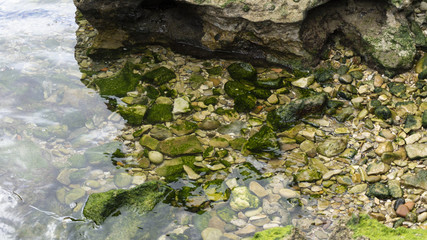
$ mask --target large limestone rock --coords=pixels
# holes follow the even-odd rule
[[[348,44],[367,57],[374,64],[385,68],[391,72],[410,67],[415,54],[415,37],[409,29],[409,24],[405,16],[412,11],[410,1],[356,1],[352,0],[342,1],[315,0],[295,0],[272,1],[248,0],[239,1],[219,0],[108,0],[104,1],[90,0],[74,0],[75,5],[99,32],[96,40],[88,52],[91,57],[102,56],[106,49],[114,50],[147,44],[160,44],[169,46],[178,51],[201,57],[211,57],[215,56],[233,58],[238,58],[256,63],[270,62],[292,67],[307,67],[317,62],[322,48],[331,35],[341,33]]]

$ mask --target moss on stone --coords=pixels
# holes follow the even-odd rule
[[[218,75],[216,76],[221,75],[223,68],[220,66],[216,66],[211,68],[210,68],[206,70],[208,73],[208,74],[213,76]]]
[[[210,105],[216,105],[218,102],[218,98],[216,97],[209,97],[207,98],[202,102],[207,106]]]
[[[148,123],[153,124],[168,122],[172,121],[173,117],[172,110],[173,110],[173,106],[168,104],[154,104],[147,112],[145,116],[145,119]]]
[[[412,229],[401,227],[395,229],[387,227],[376,220],[371,218],[367,215],[362,215],[359,217],[354,215],[351,220],[347,224],[348,228],[350,228],[353,232],[353,239],[366,238],[373,240],[381,240],[385,239],[389,240],[410,239],[427,239],[427,232],[423,229]]]
[[[160,142],[157,149],[161,152],[168,155],[173,156],[185,155],[198,154],[203,153],[204,150],[203,147],[198,139],[195,135],[189,135],[185,136],[173,138],[170,138]]]
[[[145,135],[141,137],[140,141],[139,141],[141,146],[146,147],[152,150],[155,150],[157,147],[159,143],[159,141],[158,140],[154,138],[149,135]]]
[[[143,105],[132,105],[130,106],[119,106],[118,109],[119,114],[126,120],[128,124],[133,125],[141,125],[143,122],[144,117],[147,109],[147,107]]]
[[[163,183],[156,181],[150,181],[129,190],[124,190],[120,189],[107,191],[102,193],[95,193],[90,195],[87,201],[83,211],[84,216],[92,220],[97,224],[101,224],[110,216],[121,211],[127,210],[130,211],[135,211],[142,215],[154,208],[156,204],[162,200],[162,199],[172,190]]]
[[[257,98],[260,99],[264,99],[264,100],[268,99],[271,95],[271,91],[267,89],[254,89],[249,92]]]
[[[249,63],[237,62],[238,63],[234,63],[227,67],[227,69],[232,79],[238,81],[247,81],[252,82],[256,81],[257,75],[257,73],[254,67],[250,64]]]
[[[294,228],[290,225],[283,227],[276,227],[265,230],[255,233],[255,234],[252,239],[253,240],[278,240],[285,239],[292,234],[292,228]]]
[[[224,90],[227,95],[233,99],[241,95],[247,94],[251,89],[254,89],[241,83],[236,81],[228,81],[224,86]]]
[[[171,126],[171,132],[179,136],[190,134],[194,132],[198,129],[198,125],[196,123],[189,121],[186,120],[175,124]]]
[[[106,96],[111,95],[119,97],[124,97],[129,92],[135,90],[140,78],[140,74],[134,74],[133,72],[135,65],[131,63],[127,62],[124,66],[118,73],[111,77],[105,78],[99,78],[95,80],[95,85],[99,86],[100,94]]]
[[[191,75],[189,79],[190,85],[192,89],[198,89],[206,80],[202,75],[195,73]]]
[[[378,182],[369,186],[368,190],[366,194],[368,196],[372,197],[376,197],[380,199],[386,199],[390,198],[390,194],[389,190],[386,185]]]
[[[427,129],[427,110],[423,112],[422,117],[422,126]]]
[[[387,120],[391,118],[391,110],[386,106],[379,106],[377,107],[376,107],[374,112],[377,117],[384,120]]]
[[[151,71],[150,71],[143,75],[142,80],[142,81],[146,82],[159,86],[164,84],[175,78],[177,78],[176,77],[175,73],[171,70],[165,67],[160,67]]]
[[[247,94],[243,94],[245,95],[240,95],[235,98],[234,105],[234,109],[239,113],[245,113],[250,112],[255,108],[257,100],[253,95]]]
[[[261,129],[250,138],[249,139],[245,146],[245,148],[254,153],[261,153],[265,152],[270,153],[274,156],[280,156],[280,149],[275,132],[271,128],[267,126],[263,126]]]

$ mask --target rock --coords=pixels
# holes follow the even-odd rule
[[[332,176],[340,174],[343,171],[339,169],[335,169],[337,170],[331,170],[327,172],[323,175],[323,179],[326,180],[330,179]]]
[[[235,234],[239,235],[240,236],[244,236],[251,235],[255,232],[256,232],[257,227],[251,224],[247,224],[246,226],[236,231]]]
[[[114,181],[115,185],[119,188],[123,188],[128,186],[130,185],[132,181],[132,177],[127,173],[119,173],[114,176]]]
[[[200,142],[196,136],[194,135],[186,135],[188,136],[184,136],[166,139],[158,144],[157,150],[164,154],[171,156],[187,155],[192,154],[196,154],[203,153],[204,150]]]
[[[368,190],[366,194],[367,196],[374,197],[381,199],[387,199],[391,196],[390,195],[389,189],[383,184],[378,182],[369,186]]]
[[[148,157],[151,163],[157,164],[161,164],[163,161],[163,154],[157,151],[149,151],[148,153]]]
[[[391,82],[387,84],[389,88],[389,92],[397,97],[402,97],[406,92],[406,87],[404,83],[392,82]]]
[[[400,205],[405,204],[405,199],[403,198],[398,198],[395,202],[393,207],[395,211],[397,210]]]
[[[183,168],[184,170],[187,174],[189,178],[189,179],[196,180],[200,178],[201,176],[195,172],[194,171],[193,169],[186,165],[183,165]]]
[[[110,142],[112,143],[108,143],[95,147],[91,148],[85,151],[84,155],[86,159],[87,162],[93,165],[104,163],[110,163],[111,165],[111,157],[113,153],[120,149],[120,143],[116,142]]]
[[[123,97],[126,96],[127,92],[134,91],[140,79],[140,75],[133,73],[134,65],[128,62],[124,66],[118,73],[111,77],[105,78],[97,78],[94,83],[99,87],[100,95],[104,95],[106,96],[111,95],[119,97]]]
[[[293,227],[290,225],[289,225],[285,227],[275,227],[255,233],[253,239],[288,239],[289,236],[291,236]]]
[[[150,181],[131,189],[127,190],[120,189],[107,191],[102,193],[95,193],[90,195],[85,205],[83,212],[85,217],[92,220],[98,225],[103,223],[107,217],[119,210],[119,208],[122,213],[126,211],[133,211],[142,215],[154,208],[156,204],[162,200],[171,190],[162,183],[155,181]]]
[[[209,227],[205,229],[201,232],[202,238],[204,240],[220,240],[223,234],[222,235],[222,231],[216,228]]]
[[[420,129],[422,125],[422,121],[421,117],[412,115],[408,115],[405,122],[404,128],[408,130],[405,131],[409,132],[411,130],[416,130]]]
[[[423,158],[427,157],[427,144],[417,143],[413,144],[410,144],[405,146],[405,148],[407,155],[409,158],[410,159],[416,159]]]
[[[401,206],[400,204],[396,211],[397,216],[404,217],[406,217],[409,212],[409,211],[408,207],[402,204]]]
[[[393,146],[391,141],[385,141],[387,142],[380,143],[376,149],[375,148],[375,153],[379,156],[381,157],[383,154],[383,153],[388,152],[393,152],[394,150]]]
[[[409,201],[403,204],[408,207],[409,211],[412,211],[414,208],[415,207],[415,203],[413,201]]]
[[[329,138],[323,142],[319,143],[317,148],[317,152],[322,155],[327,157],[331,157],[336,156],[340,154],[346,149],[348,140],[346,139],[348,138]]]
[[[225,83],[224,88],[225,93],[230,97],[234,99],[238,97],[239,96],[248,94],[251,89],[252,91],[252,88],[237,81],[227,81],[229,82]]]
[[[166,139],[172,137],[172,133],[170,129],[165,126],[160,124],[156,125],[150,130],[150,136],[156,139],[161,141]]]
[[[184,172],[184,167],[183,169],[184,164],[188,166],[193,166],[194,164],[195,158],[192,156],[184,156],[186,157],[175,158],[170,160],[166,160],[158,167],[157,167],[155,171],[158,175],[166,178],[166,180],[174,180],[178,177],[181,177],[183,172]]]
[[[311,182],[319,180],[322,178],[322,174],[319,172],[315,170],[311,169],[301,169],[303,170],[298,170],[298,171],[295,175],[295,180],[298,182]]]
[[[174,114],[183,113],[189,112],[191,109],[190,110],[190,105],[188,101],[183,98],[175,98],[174,101],[172,113]]]
[[[155,104],[149,108],[145,116],[145,119],[148,123],[153,124],[168,122],[172,121],[173,117],[172,110],[173,109],[172,105],[164,104]]]
[[[267,153],[273,156],[280,156],[280,149],[279,144],[277,140],[277,138],[273,130],[269,127],[264,125],[260,130],[251,137],[249,139],[245,146],[248,150],[254,153]]]
[[[347,192],[354,194],[360,193],[364,192],[367,188],[367,184],[359,184],[355,186],[348,190],[350,191]]]
[[[353,80],[352,76],[349,74],[345,74],[341,76],[340,75],[339,80],[340,82],[346,84],[350,84]]]
[[[146,147],[153,150],[156,149],[159,143],[159,141],[157,139],[153,138],[149,135],[143,135],[140,140],[139,142],[141,146]]]
[[[298,198],[299,196],[298,192],[295,191],[290,189],[280,189],[279,192],[280,195],[285,198],[289,199],[294,198]]]
[[[397,180],[389,180],[388,182],[388,186],[391,197],[396,198],[402,198],[403,196],[403,190],[401,189],[400,182]]]
[[[377,117],[384,120],[387,120],[391,118],[391,113],[390,109],[386,106],[377,106],[379,107],[375,108],[375,112],[374,112]]]
[[[402,178],[402,182],[404,185],[413,186],[411,187],[421,188],[425,190],[427,190],[427,170],[421,170],[413,174],[409,173],[400,177]]]
[[[306,88],[311,85],[314,81],[314,75],[311,75],[311,76],[298,79],[298,80],[291,82],[292,85],[298,87],[302,88]]]
[[[385,162],[377,162],[375,163],[369,164],[366,170],[367,175],[374,175],[387,173],[390,169],[390,167],[389,165],[384,163]]]
[[[251,181],[249,184],[249,190],[254,193],[254,194],[260,198],[262,198],[269,194],[268,193],[264,187],[257,182],[255,181]]]
[[[160,42],[180,52],[193,54],[198,57],[216,56],[239,58],[257,62],[271,62],[293,67],[307,66],[317,61],[321,50],[334,33],[341,32],[344,37],[355,49],[374,63],[391,70],[409,68],[415,55],[415,42],[405,16],[406,11],[398,11],[395,7],[411,9],[410,5],[396,3],[402,1],[392,1],[393,5],[386,2],[357,1],[351,4],[346,1],[336,4],[321,0],[302,2],[289,0],[272,3],[257,1],[244,2],[223,0],[215,1],[182,0],[167,4],[163,2],[141,1],[122,1],[119,5],[90,0],[88,1],[73,1],[79,10],[98,31],[95,44],[88,51],[90,58],[100,57],[105,50],[117,51],[123,48],[132,49],[134,45],[143,46]],[[367,12],[366,18],[360,19],[360,12]]]
[[[257,100],[253,95],[249,94],[244,94],[236,97],[234,101],[234,109],[239,113],[245,113],[250,112],[255,108]]]
[[[213,120],[208,118],[206,119],[202,122],[199,124],[199,128],[203,130],[214,130],[218,128],[218,127],[222,125],[221,124],[219,121],[215,120]]]
[[[146,106],[142,105],[133,105],[125,107],[123,106],[119,106],[118,109],[119,114],[126,120],[128,124],[133,125],[142,125],[143,121],[147,108]]]
[[[299,122],[302,118],[307,116],[311,114],[318,113],[322,112],[325,107],[327,102],[327,98],[325,94],[318,94],[313,96],[312,96],[291,101],[288,105],[281,106],[273,111],[269,112],[267,116],[267,121],[272,125],[274,129],[284,130],[292,127]]]
[[[147,82],[154,85],[159,86],[164,84],[175,78],[177,78],[176,77],[175,73],[171,70],[165,67],[160,67],[158,68],[146,73],[142,78],[142,81]]]
[[[227,69],[232,79],[238,81],[242,81],[255,82],[257,77],[257,73],[254,67],[250,64],[241,62],[236,62],[238,63],[234,63],[227,67]]]
[[[78,200],[83,197],[84,197],[86,192],[81,188],[77,188],[73,189],[68,193],[65,196],[65,203],[69,205],[70,204]]]
[[[177,134],[175,135],[181,136],[193,133],[194,132],[198,129],[198,125],[196,123],[189,121],[185,120],[183,121],[177,121],[173,126],[172,124],[171,129],[172,133]]]
[[[257,208],[259,205],[259,199],[255,196],[250,193],[248,188],[243,186],[239,187],[237,187],[232,190],[230,202],[229,203],[231,208],[236,211],[241,211],[248,208]]]
[[[426,130],[427,128],[427,110],[423,112],[422,117],[422,125]]]
[[[422,223],[426,221],[427,219],[427,212],[422,212],[424,213],[419,214],[417,219],[418,221],[418,222]]]

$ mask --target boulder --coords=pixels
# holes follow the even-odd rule
[[[199,57],[210,57],[214,56],[246,60],[255,63],[275,63],[296,68],[307,67],[316,63],[327,40],[334,35],[342,35],[348,44],[367,58],[372,63],[393,72],[410,67],[415,55],[416,37],[411,31],[415,29],[407,21],[405,15],[412,11],[412,5],[397,1],[353,1],[303,0],[299,1],[289,0],[271,2],[259,1],[239,1],[221,0],[211,1],[189,0],[111,0],[107,1],[87,0],[73,0],[78,9],[99,32],[92,47],[87,51],[91,57],[102,57],[106,51],[111,50],[116,53],[118,49],[138,49],[131,47],[149,44],[160,44],[168,46],[177,51]],[[422,39],[422,31],[416,31],[418,39]],[[365,14],[361,19],[360,14]]]

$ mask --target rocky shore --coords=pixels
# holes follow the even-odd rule
[[[308,71],[279,68],[257,68],[247,63],[218,59],[202,60],[179,54],[161,46],[146,46],[134,53],[131,48],[115,60],[104,61],[94,60],[87,56],[87,51],[94,43],[98,32],[78,13],[76,57],[83,73],[82,80],[87,86],[96,89],[107,101],[109,109],[121,115],[128,123],[119,139],[127,147],[120,152],[115,152],[113,164],[127,171],[116,175],[103,172],[73,190],[82,196],[117,188],[130,188],[155,181],[168,189],[156,202],[172,193],[174,200],[168,200],[171,205],[186,208],[189,212],[171,217],[159,236],[152,232],[142,236],[152,239],[234,239],[251,238],[254,234],[263,230],[292,225],[294,229],[281,228],[277,234],[292,234],[291,239],[351,239],[351,234],[344,224],[351,215],[366,214],[390,227],[396,228],[402,226],[408,229],[425,229],[427,225],[427,132],[427,62],[420,51],[416,66],[411,70],[393,77],[388,77],[366,66],[362,58],[336,41],[316,67]],[[113,196],[132,196],[132,192],[113,192],[122,190],[114,190],[106,195],[110,206],[133,208],[133,203]],[[84,210],[85,216],[101,224],[115,210],[101,213],[91,210],[92,195]],[[100,164],[99,155],[92,159],[89,151],[83,155],[95,168]],[[126,234],[136,234],[136,225],[130,225]],[[338,238],[344,229],[350,233],[343,238]],[[166,183],[175,183],[181,186],[171,189]],[[69,182],[63,176],[57,178],[65,184]],[[66,174],[69,168],[60,172]]]

